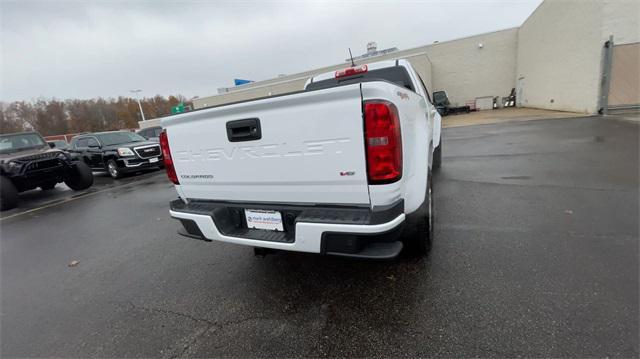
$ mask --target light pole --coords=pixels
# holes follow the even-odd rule
[[[135,94],[137,102],[138,102],[139,108],[141,115],[143,121],[145,121],[145,117],[143,111],[140,100],[138,96],[138,93],[142,91],[139,89],[135,90],[130,90],[130,92]]]

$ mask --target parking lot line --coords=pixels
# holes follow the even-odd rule
[[[79,195],[74,196],[50,203],[18,213],[13,214],[6,217],[0,218],[0,221],[3,221],[12,218],[31,213],[44,209],[56,206],[62,204],[74,201],[75,200],[84,198],[110,190],[111,190],[142,182],[149,179],[147,178],[138,180],[119,185],[113,186],[108,187],[94,192],[83,193]]]

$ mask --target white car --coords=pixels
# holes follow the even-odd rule
[[[433,233],[432,170],[439,166],[441,155],[441,120],[420,77],[406,59],[357,66],[317,76],[309,80],[303,91],[217,106],[168,117],[162,120],[163,132],[160,137],[167,172],[180,198],[170,203],[170,215],[183,223],[182,234],[209,241],[219,241],[262,248],[374,259],[395,258],[403,248],[423,255],[430,249]]]

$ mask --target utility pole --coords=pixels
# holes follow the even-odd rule
[[[142,121],[145,121],[145,117],[143,111],[140,100],[138,96],[138,93],[141,92],[141,89],[136,89],[138,90],[130,90],[130,92],[135,94],[137,102],[138,102],[140,113],[141,113]]]

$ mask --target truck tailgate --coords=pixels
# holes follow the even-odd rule
[[[185,198],[256,202],[322,204],[369,204],[364,141],[360,84],[356,84],[316,91],[297,93],[196,111],[163,119],[180,184],[179,190]]]

